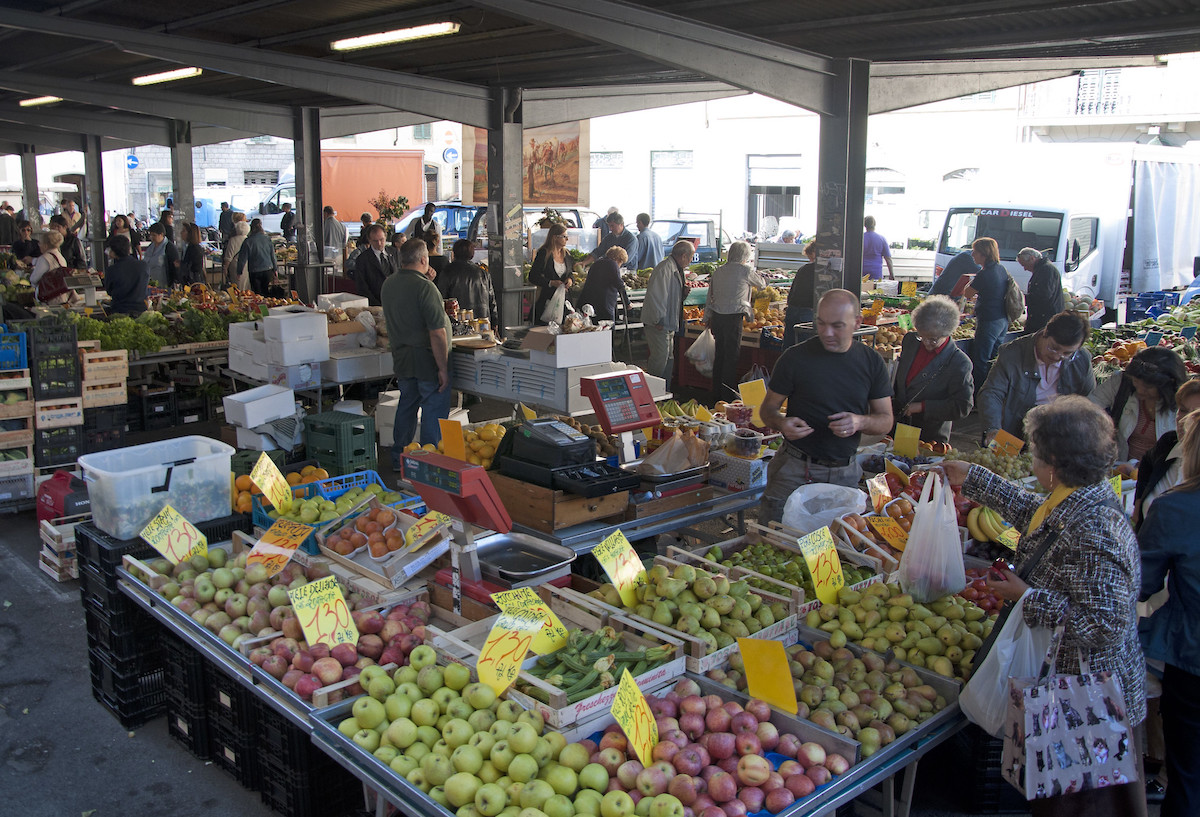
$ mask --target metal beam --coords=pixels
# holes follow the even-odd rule
[[[79,131],[71,132],[34,126],[30,124],[6,122],[0,117],[0,139],[17,146],[26,145],[35,146],[39,154],[47,154],[65,151],[82,151]],[[135,142],[105,138],[104,143],[104,150],[114,150],[135,146]],[[17,155],[22,151],[18,150],[10,151],[13,155]]]
[[[835,69],[832,61],[826,57],[696,22],[682,17],[653,11],[643,6],[605,0],[473,0],[473,4],[510,16],[559,29],[576,36],[613,46],[659,63],[693,72],[819,113],[837,113],[834,92]]]
[[[168,130],[164,120],[110,113],[91,113],[66,109],[33,111],[9,105],[0,107],[0,121],[31,125],[78,134],[106,136],[139,144],[167,144]]]
[[[39,206],[40,202],[38,187],[36,163],[36,146],[24,144],[18,146],[22,178],[22,208],[25,217],[33,227],[35,232],[40,232],[42,225],[42,220]]]
[[[177,243],[182,239],[182,223],[195,221],[194,176],[191,128],[187,121],[173,120],[168,123],[169,135],[167,144],[170,149],[170,160],[172,179],[173,209],[176,225],[174,236]]]
[[[315,305],[319,294],[323,291],[322,270],[319,266],[310,268],[310,263],[324,261],[323,239],[320,114],[316,108],[299,107],[294,110],[293,143],[295,168],[296,243],[297,255],[296,280],[292,283],[304,303]]]
[[[0,28],[15,28],[80,39],[107,42],[122,51],[171,62],[249,78],[264,82],[425,114],[436,119],[445,119],[483,127],[489,124],[490,90],[468,84],[367,67],[331,60],[298,56],[254,47],[240,46],[61,17],[47,18],[35,13],[7,9],[0,20]]]
[[[106,233],[104,187],[102,155],[102,137],[94,135],[83,136],[85,177],[83,195],[83,207],[87,228],[87,244],[90,248],[90,262],[93,269],[104,270],[106,265],[104,251]]]
[[[430,117],[418,114],[401,112],[394,109],[381,106],[349,106],[342,108],[328,108],[320,110],[320,124],[321,138],[333,138],[414,125],[433,121]]]
[[[601,116],[725,98],[746,94],[746,91],[724,83],[707,82],[703,83],[675,83],[659,85],[635,85],[568,87],[547,89],[526,89],[524,93],[524,120],[526,128],[576,121]]]

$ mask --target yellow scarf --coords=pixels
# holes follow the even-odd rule
[[[1027,533],[1032,533],[1038,529],[1053,510],[1074,492],[1077,488],[1058,485],[1047,498],[1036,510],[1027,529]]]

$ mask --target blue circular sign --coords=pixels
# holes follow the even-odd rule
[[[127,169],[135,169],[139,166],[140,162],[139,158],[136,155],[130,154],[126,156],[126,165]]]
[[[459,157],[459,153],[458,149],[451,147],[444,149],[443,156],[444,163],[453,163],[458,161]]]

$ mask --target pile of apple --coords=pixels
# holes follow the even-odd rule
[[[972,567],[966,569],[965,573],[968,581],[967,587],[957,595],[972,602],[990,615],[999,612],[1003,605],[1003,600],[988,587],[986,579],[989,568],[980,568]]]
[[[282,636],[250,651],[249,659],[305,700],[310,700],[316,690],[342,681],[359,679],[363,669],[376,664],[404,666],[408,664],[412,652],[424,642],[426,625],[430,616],[430,606],[423,600],[408,604],[397,604],[384,615],[376,610],[354,610],[351,615],[360,635],[357,645],[340,644],[331,648],[324,644],[308,645],[304,642],[298,619],[290,607],[280,607]],[[328,703],[335,703],[346,697],[361,695],[366,691],[360,680],[343,688],[328,692]]]

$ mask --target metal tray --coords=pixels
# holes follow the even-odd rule
[[[678,483],[670,487],[678,487],[705,482],[708,478],[708,463],[703,465],[669,474],[643,474],[639,473],[642,483],[658,486],[662,486],[666,483]]]
[[[574,550],[526,534],[513,532],[496,534],[477,541],[476,548],[481,567],[486,572],[490,572],[499,578],[511,581],[523,581],[539,577],[560,569],[572,563],[577,555]]]

